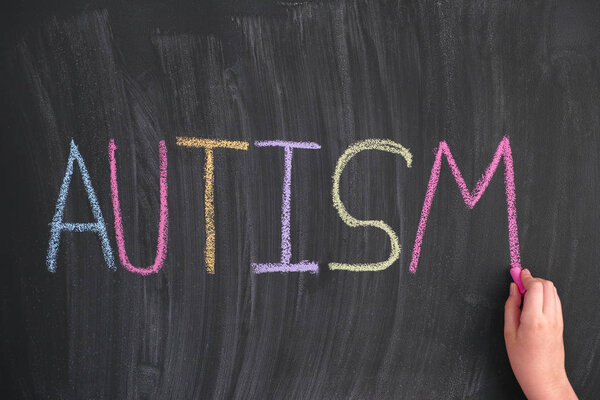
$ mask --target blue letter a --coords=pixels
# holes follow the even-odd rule
[[[62,231],[84,232],[89,231],[97,233],[100,238],[103,253],[105,261],[108,265],[109,269],[116,270],[112,250],[109,242],[104,220],[86,167],[83,159],[78,149],[73,140],[71,140],[70,149],[66,172],[61,186],[54,216],[51,223],[49,246],[47,257],[47,267],[50,272],[55,272],[56,268],[56,261],[60,240],[60,236]],[[75,160],[77,161],[95,222],[91,223],[64,223],[63,221],[65,204],[73,171],[73,165]]]

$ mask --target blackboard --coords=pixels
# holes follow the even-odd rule
[[[600,7],[595,1],[407,1],[56,1],[10,0],[2,4],[1,116],[3,179],[3,263],[0,281],[0,397],[8,399],[514,399],[523,397],[508,363],[503,340],[503,304],[508,294],[509,266],[519,264],[556,283],[564,306],[567,372],[579,397],[591,400],[600,390],[596,372],[600,370],[600,206],[600,48]]]

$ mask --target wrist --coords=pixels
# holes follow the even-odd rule
[[[529,400],[576,400],[578,399],[565,373],[561,378],[556,380],[552,383],[546,385],[538,390],[533,390],[531,394],[525,393],[528,399]]]
[[[564,400],[576,400],[578,399],[566,375],[566,373],[564,379],[563,384],[558,387],[555,392],[556,394],[554,398]]]

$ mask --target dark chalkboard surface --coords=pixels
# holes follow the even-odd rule
[[[514,399],[523,397],[509,366],[503,342],[503,305],[508,293],[509,267],[521,265],[556,283],[563,302],[568,375],[582,400],[595,398],[600,390],[600,227],[600,5],[593,1],[247,1],[9,1],[2,12],[1,117],[3,164],[3,265],[0,280],[0,397],[8,399]]]

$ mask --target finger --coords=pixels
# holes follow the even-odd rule
[[[505,338],[510,337],[515,337],[519,324],[521,312],[520,308],[521,302],[521,295],[515,283],[510,283],[510,294],[505,304],[505,319],[504,330]]]
[[[557,319],[561,327],[563,326],[563,322],[562,305],[560,298],[557,292],[557,290],[555,287],[556,295],[556,311]]]
[[[554,316],[556,308],[556,291],[554,285],[551,281],[546,280],[542,280],[543,288],[543,313],[549,316]]]
[[[541,281],[533,277],[528,269],[524,269],[521,274],[521,278],[526,291],[524,295],[522,312],[525,314],[543,313],[543,285]]]

